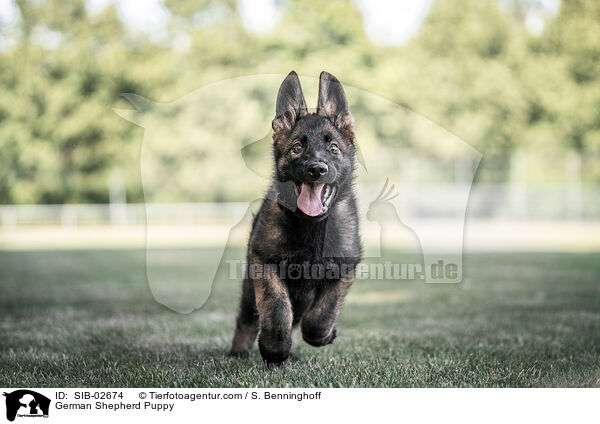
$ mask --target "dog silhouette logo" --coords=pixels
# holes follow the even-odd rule
[[[32,390],[26,390],[24,389],[2,394],[6,397],[6,416],[9,421],[14,421],[17,416],[22,417],[48,417],[51,400],[45,396]]]
[[[139,162],[146,217],[146,276],[151,293],[158,302],[179,313],[187,314],[201,307],[208,301],[213,289],[231,283],[230,261],[245,262],[245,246],[253,217],[262,203],[266,186],[272,180],[272,121],[276,106],[276,94],[286,74],[259,74],[228,79],[209,84],[167,103],[159,103],[132,93],[122,93],[135,109],[114,109],[118,115],[144,129]],[[405,251],[416,253],[414,263],[423,263],[424,283],[459,283],[462,279],[462,258],[465,218],[473,179],[482,156],[478,151],[449,131],[418,113],[375,94],[343,84],[356,124],[357,169],[356,174],[357,199],[364,235],[371,238],[374,260],[395,263],[407,261]],[[186,245],[211,245],[211,260],[199,260],[195,250],[164,249],[175,240],[185,240]],[[369,202],[386,177],[398,185],[399,197],[385,190],[375,202]],[[344,254],[337,243],[324,243],[322,255],[334,258]],[[281,196],[273,200],[294,211],[297,203],[292,186],[291,197]],[[434,271],[440,262],[455,267],[457,271],[438,276]],[[301,77],[303,86],[319,87],[316,78]],[[167,206],[169,202],[180,203],[172,217]],[[430,216],[445,224],[432,227]],[[312,99],[318,99],[318,93],[312,92]],[[297,275],[295,267],[291,269],[292,277]],[[368,209],[371,217],[363,217]]]

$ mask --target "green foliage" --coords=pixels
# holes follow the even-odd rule
[[[0,156],[0,203],[107,202],[109,174],[117,169],[125,176],[128,201],[143,201],[139,154],[144,131],[113,113],[112,108],[132,108],[120,95],[133,92],[158,102],[171,102],[209,83],[246,75],[286,73],[295,68],[301,75],[316,76],[324,68],[338,76],[344,84],[382,96],[448,129],[484,154],[478,181],[501,182],[507,180],[510,156],[517,150],[534,152],[574,150],[589,158],[600,153],[600,6],[592,0],[565,1],[540,36],[529,35],[522,20],[528,1],[516,2],[513,12],[500,7],[496,0],[436,0],[417,37],[403,45],[388,47],[373,44],[364,33],[361,13],[350,0],[326,2],[289,0],[280,4],[282,14],[274,28],[266,34],[252,34],[244,28],[235,0],[165,1],[170,17],[165,39],[133,33],[120,21],[113,5],[93,16],[87,13],[84,0],[60,1],[17,0],[20,17],[17,27],[0,31]],[[275,93],[247,89],[239,94],[229,114],[210,131],[237,137],[228,148],[237,149],[266,135],[253,128],[268,128],[270,116]],[[382,145],[395,141],[403,148],[423,150],[422,137],[410,137],[410,127],[383,109],[375,119],[362,123],[361,134]],[[202,200],[240,199],[232,178],[205,187]],[[185,201],[195,198],[182,182],[195,175],[183,159],[176,164],[181,173],[172,177],[181,190],[157,198]],[[214,175],[224,145],[216,143],[204,150],[203,174]],[[584,168],[586,181],[599,182],[600,170],[590,161]],[[215,106],[204,103],[194,111],[195,116],[210,116]],[[367,115],[368,102],[353,102],[357,114]],[[311,87],[307,91],[310,104],[315,96]],[[253,111],[244,118],[242,105]],[[251,123],[248,115],[265,122]]]

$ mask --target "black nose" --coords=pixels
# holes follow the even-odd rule
[[[308,172],[311,177],[316,180],[322,176],[327,174],[328,170],[328,166],[323,162],[314,162],[308,166]]]

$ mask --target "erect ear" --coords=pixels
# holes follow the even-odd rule
[[[353,139],[353,119],[348,109],[348,105],[345,93],[341,84],[335,76],[325,71],[320,73],[319,87],[319,91],[317,109],[317,114],[324,116],[330,119],[335,126],[342,131],[349,134]]]
[[[295,71],[291,71],[281,84],[278,93],[276,107],[276,116],[272,122],[272,126],[274,131],[290,130],[294,125],[298,119],[308,114],[307,108],[298,76]]]

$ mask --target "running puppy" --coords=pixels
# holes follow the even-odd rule
[[[273,122],[274,179],[254,220],[248,246],[248,276],[243,280],[241,304],[230,354],[236,356],[248,355],[257,336],[261,355],[267,362],[278,364],[286,360],[293,351],[292,330],[300,324],[303,338],[309,345],[322,346],[331,343],[336,336],[335,324],[345,297],[352,283],[355,267],[360,259],[362,250],[359,236],[356,200],[353,191],[353,182],[355,166],[355,146],[353,122],[343,88],[334,76],[324,71],[320,74],[317,112],[309,114],[297,74],[293,70],[284,80],[278,92],[275,117]]]

